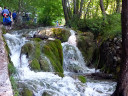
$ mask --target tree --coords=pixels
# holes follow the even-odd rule
[[[123,48],[122,52],[123,51],[122,55],[123,53],[122,58],[122,62],[120,74],[118,78],[118,80],[116,90],[113,94],[112,96],[128,96],[128,24],[127,26],[128,22],[128,0],[122,0],[122,13],[121,17],[122,23],[122,48],[123,46],[122,50]]]
[[[76,20],[77,21],[81,18],[83,6],[84,4],[84,0],[62,0],[62,2],[64,13],[66,24],[68,24],[69,20],[73,20],[72,21]]]
[[[100,5],[103,16],[106,17],[106,14],[103,2],[103,0],[100,0]]]
[[[120,4],[121,0],[116,0],[116,12],[119,13],[120,13]]]

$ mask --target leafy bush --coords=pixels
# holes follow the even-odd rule
[[[96,18],[88,20],[86,20],[86,29],[92,31],[93,32],[95,36],[101,35],[107,38],[108,37],[110,37],[121,34],[121,19],[119,18],[121,18],[120,14],[113,14],[111,15],[107,15],[106,19],[105,20],[102,18],[97,18],[96,20]]]
[[[69,23],[71,26],[72,27],[81,31],[86,32],[84,31],[89,31],[93,32],[93,33],[95,36],[96,37],[100,35],[106,37],[104,38],[112,37],[118,35],[122,34],[121,33],[121,15],[117,13],[109,15],[107,15],[105,20],[103,17],[98,17],[90,19],[86,19],[84,20],[85,19],[78,20],[74,18],[74,19],[69,21]]]

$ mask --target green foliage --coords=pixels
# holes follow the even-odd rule
[[[12,63],[9,63],[8,66],[9,75],[11,76],[11,74],[15,74],[16,73],[16,69]]]
[[[73,16],[73,18],[71,18],[68,22],[68,26],[75,28],[73,29],[78,29],[79,23],[80,22],[78,17],[77,16]]]
[[[82,83],[86,83],[86,78],[83,76],[78,76],[78,78]]]
[[[86,30],[93,32],[93,33],[95,36],[96,37],[100,35],[107,39],[109,37],[113,37],[119,35],[121,35],[121,21],[120,17],[121,18],[120,14],[114,13],[116,14],[108,15],[107,15],[105,20],[104,21],[103,17],[93,18],[92,19],[80,20],[78,24],[78,26],[79,24],[78,29],[82,31],[88,31]]]
[[[18,90],[18,88],[15,80],[12,75],[11,77],[10,75],[10,79],[13,91],[14,96],[20,96]]]
[[[48,0],[50,1],[45,0],[41,1],[43,0],[39,0],[38,4],[39,2],[42,7],[40,7],[38,6],[37,8],[39,12],[38,13],[39,18],[38,21],[39,23],[45,25],[45,26],[50,25],[52,25],[52,22],[58,19],[58,17],[63,17],[63,12],[61,0]]]
[[[118,35],[122,34],[121,33],[121,19],[120,14],[114,14],[110,15],[107,15],[106,20],[103,20],[103,18],[96,18],[98,19],[95,18],[86,20],[86,30],[89,30],[94,33],[95,36],[101,35],[105,37],[105,38],[112,37]]]

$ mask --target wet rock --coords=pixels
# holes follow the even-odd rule
[[[46,92],[43,92],[42,96],[53,96],[51,94],[45,91]]]
[[[97,68],[102,69],[100,70],[106,73],[111,73],[115,75],[115,77],[116,77],[120,70],[121,60],[122,51],[122,47],[121,43],[122,41],[120,37],[115,37],[104,41],[101,45],[100,47],[99,45],[99,49],[95,51],[95,54],[93,59],[95,58],[95,63],[97,67]],[[98,56],[97,60],[95,57]]]
[[[51,72],[50,67],[47,60],[43,59],[42,59],[38,62],[40,62],[41,71],[42,70],[46,72],[50,72],[50,70]]]
[[[95,47],[95,44],[93,38],[94,40],[94,35],[90,32],[86,32],[82,33],[77,33],[80,35],[77,35],[77,45],[80,50],[81,51],[83,56],[84,56],[85,62],[86,60],[88,65],[89,64],[92,58]]]
[[[70,35],[70,31],[67,29],[58,28],[54,28],[52,29],[53,33],[53,36],[56,38],[61,40],[61,42],[65,42],[69,40],[68,39]]]
[[[21,50],[21,57],[22,55],[22,54],[26,54],[29,60],[29,65],[31,69],[32,70],[39,71],[43,70],[41,71],[48,71],[46,72],[52,71],[59,72],[63,73],[63,55],[62,48],[60,40],[48,40],[44,41],[39,39],[31,39],[33,40],[29,42],[24,45]],[[46,56],[51,61],[48,62],[44,57]],[[51,67],[49,66],[53,66],[52,67],[53,70],[51,70]],[[51,65],[48,65],[50,64],[48,63],[51,62]]]

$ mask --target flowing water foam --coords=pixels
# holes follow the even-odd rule
[[[5,34],[5,36],[6,40],[11,52],[10,57],[11,55],[11,59],[18,71],[18,75],[14,78],[17,78],[19,83],[24,85],[34,92],[35,96],[42,96],[42,92],[46,92],[52,96],[110,96],[114,90],[114,85],[115,87],[116,83],[111,81],[103,81],[87,79],[87,81],[86,83],[82,83],[77,79],[73,78],[66,73],[68,72],[72,72],[78,70],[77,72],[87,73],[92,72],[94,72],[94,69],[91,69],[87,68],[82,56],[79,50],[76,46],[76,39],[75,34],[73,30],[71,30],[71,35],[69,38],[68,42],[66,42],[62,44],[64,53],[64,64],[65,76],[62,78],[52,72],[35,72],[30,70],[27,57],[25,56],[27,55],[22,55],[20,61],[20,54],[21,48],[28,40],[21,35],[28,32],[21,31],[20,34],[17,32],[12,32],[10,35],[9,33]],[[36,32],[34,31],[30,31],[28,34],[32,36]],[[71,67],[72,65],[74,68],[75,69],[70,69]],[[70,66],[67,65],[69,64]]]

